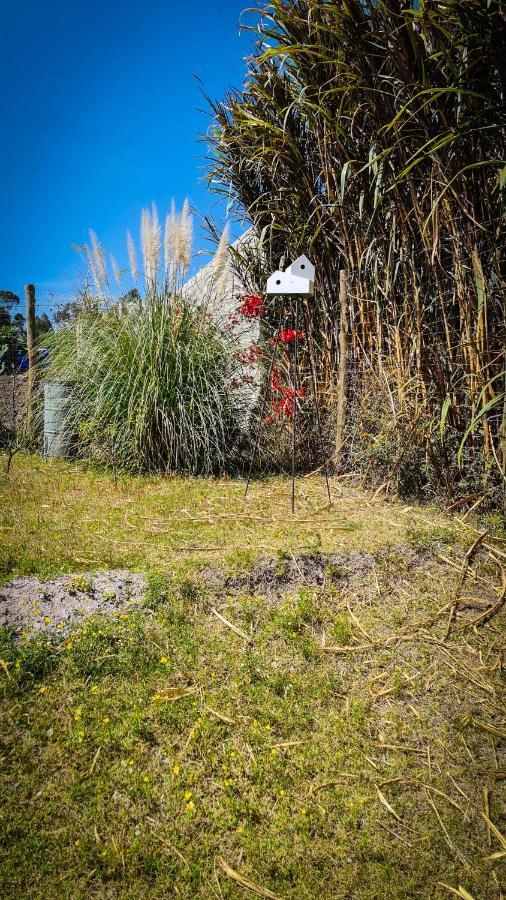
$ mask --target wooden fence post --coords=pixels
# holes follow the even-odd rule
[[[36,344],[35,346],[36,334],[35,305],[35,286],[32,284],[25,285],[26,317],[27,350],[29,367],[28,372],[27,411],[27,420],[29,425],[31,421],[32,409],[32,395],[35,376],[36,360]]]
[[[339,275],[340,326],[339,331],[339,358],[337,388],[337,414],[334,463],[336,473],[339,474],[341,454],[344,438],[346,395],[346,380],[348,356],[348,303],[346,271],[341,269]]]

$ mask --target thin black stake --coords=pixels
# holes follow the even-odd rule
[[[293,402],[293,416],[292,439],[292,476],[291,499],[291,512],[294,513],[295,509],[295,467],[296,445],[296,427],[297,405],[297,363],[298,341],[299,300],[298,295],[295,300],[295,334],[293,364],[293,389],[294,393]]]
[[[308,352],[312,378],[316,420],[320,446],[320,450],[324,459],[323,468],[329,502],[332,503],[327,465],[327,461],[325,457],[325,451],[323,441],[323,436],[320,417],[318,400],[316,372],[315,372],[311,350],[308,345]],[[304,311],[306,335],[309,335],[309,322],[307,314],[307,310]]]
[[[246,499],[251,478],[255,458],[258,448],[260,436],[268,393],[270,389],[273,366],[278,343],[279,334],[283,318],[283,306],[282,308],[274,340],[273,349],[270,361],[270,365],[263,397],[254,448],[251,460],[246,483],[244,496]]]

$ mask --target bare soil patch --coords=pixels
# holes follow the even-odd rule
[[[370,576],[378,560],[382,562],[392,556],[402,559],[404,569],[413,568],[422,564],[427,559],[408,545],[390,548],[375,555],[367,552],[329,553],[284,554],[263,559],[250,571],[236,575],[224,576],[223,572],[216,568],[207,568],[201,573],[208,586],[223,588],[229,593],[283,594],[296,587],[327,588],[349,583]]]
[[[42,632],[51,633],[64,633],[72,624],[86,616],[96,613],[114,614],[120,610],[138,605],[146,590],[146,579],[144,575],[125,571],[105,571],[100,573],[63,576],[47,580],[31,577],[18,578],[0,587],[0,626],[5,626],[34,635]]]

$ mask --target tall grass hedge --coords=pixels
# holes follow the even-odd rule
[[[100,313],[84,313],[53,335],[48,343],[52,354],[43,380],[67,384],[69,399],[66,425],[77,455],[118,470],[207,474],[222,472],[230,460],[240,425],[240,397],[230,388],[234,365],[234,349],[230,338],[213,320],[206,307],[179,296],[151,296],[147,303],[131,307],[121,317],[116,309]]]

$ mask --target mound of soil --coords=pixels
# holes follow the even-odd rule
[[[202,574],[206,583],[212,587],[220,587],[231,593],[242,592],[267,594],[287,592],[293,586],[330,587],[368,574],[374,569],[375,559],[370,553],[352,551],[346,554],[332,553],[317,553],[297,555],[293,554],[281,557],[270,557],[263,560],[249,572],[224,577],[223,572],[217,569],[206,569]]]

